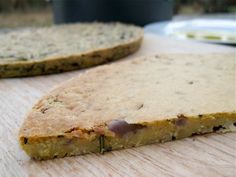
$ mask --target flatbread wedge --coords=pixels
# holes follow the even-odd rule
[[[38,75],[56,73],[89,67],[111,61],[119,59],[133,53],[138,50],[141,44],[143,36],[143,30],[139,27],[117,23],[81,23],[77,24],[71,24],[40,28],[31,28],[21,29],[9,32],[0,32],[0,78],[9,77],[14,77]]]
[[[213,132],[227,132],[236,130],[236,59],[234,54],[207,54],[203,55],[193,54],[161,54],[161,55],[125,60],[120,62],[102,66],[87,71],[79,76],[64,83],[45,96],[36,104],[28,115],[20,130],[19,139],[21,145],[28,155],[36,159],[51,159],[57,157],[69,156],[97,152],[101,152],[144,145],[147,144],[164,142],[187,137],[198,134],[203,134]]]

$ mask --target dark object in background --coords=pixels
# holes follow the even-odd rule
[[[134,24],[142,26],[152,22],[163,21],[172,19],[173,7],[173,0],[53,0],[53,4],[54,20],[56,24],[64,23],[79,22],[101,21],[104,22],[117,21]]]

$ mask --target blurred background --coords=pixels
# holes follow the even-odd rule
[[[7,28],[27,26],[47,26],[53,24],[54,20],[53,15],[53,2],[49,0],[0,0],[0,28]],[[231,16],[235,16],[236,12],[236,0],[174,0],[173,3],[173,12],[174,18],[185,18],[187,17],[211,14],[231,14]],[[64,1],[62,0],[54,0],[57,1]],[[159,20],[166,20],[164,18]],[[54,12],[55,10],[55,4],[54,6]],[[61,14],[64,12],[60,12]],[[72,1],[68,0],[66,1]],[[61,9],[58,10],[61,11]]]

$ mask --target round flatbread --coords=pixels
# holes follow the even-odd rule
[[[102,23],[82,23],[78,24],[60,25],[50,27],[21,29],[9,32],[0,33],[0,78],[7,77],[14,77],[38,75],[56,73],[94,66],[121,58],[135,52],[140,47],[143,36],[143,30],[139,27],[117,23],[110,23],[106,24]]]

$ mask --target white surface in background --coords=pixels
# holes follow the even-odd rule
[[[232,44],[236,44],[236,21],[233,19],[225,19],[227,20],[221,19],[192,19],[194,20],[173,21],[154,23],[148,25],[144,28],[146,32],[149,32],[161,35],[168,36],[175,38],[184,39],[192,39],[202,41],[218,43]]]

